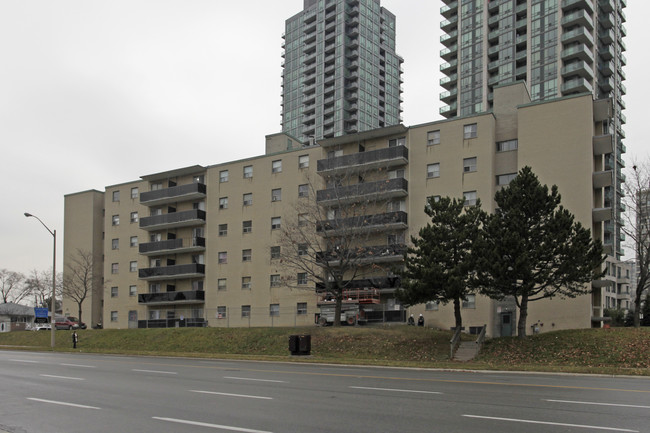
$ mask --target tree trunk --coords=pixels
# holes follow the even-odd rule
[[[640,328],[641,323],[640,319],[641,307],[641,295],[642,291],[638,291],[638,287],[635,294],[634,303],[634,312],[633,317],[634,321],[633,321],[635,329],[636,328]]]
[[[340,321],[342,307],[343,291],[342,289],[338,288],[337,287],[336,294],[336,298],[335,311],[334,315],[333,326],[337,327],[341,326],[341,319]]]
[[[520,313],[518,321],[518,337],[522,339],[525,338],[526,334],[527,312],[528,295],[522,295],[520,306]]]
[[[455,328],[458,329],[462,328],[461,304],[461,302],[459,298],[455,298],[454,301],[454,308],[455,324]]]

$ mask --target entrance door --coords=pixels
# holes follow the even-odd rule
[[[138,324],[137,311],[135,310],[131,310],[128,314],[128,328],[132,329],[133,328],[138,328]]]
[[[512,313],[510,312],[508,313],[502,313],[501,316],[501,336],[512,336]]]

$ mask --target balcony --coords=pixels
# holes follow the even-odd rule
[[[201,183],[192,183],[190,184],[176,186],[152,191],[142,192],[140,196],[140,204],[147,206],[156,206],[168,203],[197,200],[206,197],[206,185]]]
[[[564,11],[576,8],[589,10],[588,11],[593,14],[593,8],[591,2],[587,0],[562,0],[562,10]]]
[[[174,265],[140,269],[137,276],[141,279],[150,281],[159,280],[184,279],[202,277],[205,275],[205,265],[201,264],[187,264],[183,265]]]
[[[613,0],[598,0],[598,4],[601,10],[608,13],[614,11],[615,9]]]
[[[195,209],[193,210],[177,212],[141,218],[139,224],[140,228],[146,230],[151,231],[172,228],[187,227],[205,225],[206,211]]]
[[[582,78],[576,78],[567,81],[562,84],[561,89],[563,94],[576,93],[581,93],[586,92],[593,93],[593,86],[586,79]]]
[[[358,153],[320,160],[317,161],[317,170],[319,174],[331,174],[343,171],[352,173],[362,171],[387,167],[402,166],[408,164],[408,149],[404,146],[397,146],[370,151]]]
[[[576,42],[584,43],[590,47],[594,45],[594,39],[590,32],[584,27],[580,27],[563,34],[561,38],[562,43],[567,44],[571,43]]]
[[[345,218],[322,221],[317,224],[317,232],[321,233],[325,232],[329,235],[337,235],[343,233],[353,232],[355,233],[390,230],[402,230],[407,228],[407,213],[402,211],[384,213],[372,215],[364,215]]]
[[[592,176],[593,188],[596,189],[607,187],[613,185],[613,174],[611,170],[606,170],[604,171],[594,172]]]
[[[454,89],[440,93],[439,98],[440,96],[440,100],[446,103],[450,103],[456,100],[458,94],[457,89],[454,88]]]
[[[440,71],[447,75],[451,73],[457,69],[458,63],[457,59],[453,59],[452,61],[448,62],[446,62],[440,65]]]
[[[612,220],[613,218],[612,208],[611,207],[608,207],[604,208],[594,208],[592,211],[592,218],[593,222],[600,222]]]
[[[139,244],[139,253],[143,255],[159,255],[173,253],[171,254],[176,254],[200,251],[205,251],[205,238],[201,237],[194,237],[196,238],[181,239],[183,238],[152,242]]]
[[[448,118],[453,116],[456,114],[457,110],[457,104],[458,103],[454,102],[453,103],[439,108],[439,113],[444,116]]]
[[[452,47],[442,49],[440,52],[440,57],[444,59],[445,61],[449,61],[456,57],[457,57],[458,51],[458,46],[456,45],[450,46]]]
[[[603,46],[599,46],[598,49],[598,53],[601,58],[606,61],[608,61],[614,58],[615,54],[614,48],[613,45],[605,45]]]
[[[449,47],[456,42],[457,42],[458,31],[457,30],[453,30],[452,32],[440,36],[440,41],[444,46]]]
[[[579,44],[574,46],[569,47],[561,51],[561,57],[564,62],[567,62],[573,59],[579,59],[587,62],[591,64],[595,60],[591,49],[584,44]]]
[[[561,70],[561,74],[564,78],[576,75],[586,79],[593,77],[594,73],[592,69],[586,62],[580,60],[567,64]]]
[[[615,19],[613,14],[611,13],[606,13],[602,14],[599,14],[599,23],[603,28],[608,29],[614,27],[615,23]]]
[[[399,262],[403,260],[407,250],[407,246],[403,244],[395,244],[393,245],[368,246],[351,249],[353,250],[338,252],[327,251],[318,253],[316,258],[319,263],[327,263],[328,266],[338,266],[341,262],[346,263],[352,262],[357,265],[379,264],[384,263]]]
[[[203,304],[205,301],[205,291],[173,291],[171,292],[150,293],[138,294],[138,303],[141,304]]]
[[[401,286],[401,281],[400,277],[394,276],[387,277],[385,276],[380,276],[364,279],[358,279],[350,281],[344,281],[343,284],[346,290],[355,289],[377,289],[389,291],[393,291]],[[325,290],[325,284],[321,283],[316,283],[316,291],[321,292]]]
[[[440,23],[440,27],[444,32],[449,33],[449,31],[456,29],[458,24],[458,15],[454,15],[447,19],[445,20]]]
[[[455,73],[451,75],[450,76],[441,78],[440,81],[440,85],[444,88],[449,90],[451,87],[455,86],[458,78],[458,75]]]
[[[594,136],[593,139],[593,151],[595,156],[607,154],[613,152],[613,137],[610,133],[606,135]]]
[[[333,204],[339,204],[370,200],[380,200],[398,197],[403,197],[408,195],[408,180],[401,178],[363,183],[338,187],[317,191],[317,202],[322,205]]]
[[[614,81],[612,77],[604,77],[599,80],[598,81],[598,85],[605,93],[612,91],[614,87]]]
[[[443,17],[448,18],[449,18],[457,12],[458,5],[458,1],[456,0],[449,4],[445,5],[440,8],[440,13]]]
[[[586,27],[590,30],[594,30],[594,25],[593,20],[591,16],[586,10],[580,10],[564,16],[561,23],[563,27],[567,28],[575,26],[582,26]]]

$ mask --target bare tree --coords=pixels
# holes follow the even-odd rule
[[[18,303],[29,295],[29,292],[23,283],[25,279],[23,274],[5,269],[0,269],[0,296],[3,303],[14,302]]]
[[[403,239],[403,230],[406,225],[405,212],[389,211],[385,207],[392,201],[384,192],[396,182],[390,180],[366,181],[363,174],[356,171],[347,171],[315,180],[310,179],[304,188],[305,192],[294,205],[295,217],[282,222],[282,229],[279,241],[279,250],[275,256],[279,267],[284,269],[283,284],[292,288],[315,290],[322,299],[335,302],[333,326],[339,326],[343,302],[370,291],[377,294],[375,301],[379,302],[379,288],[383,286],[395,262],[390,258],[401,260],[406,250]],[[387,242],[386,231],[391,222],[402,228],[402,235],[395,235],[392,242]],[[318,189],[323,183],[326,189]]]
[[[636,258],[636,270],[637,274],[636,285],[633,289],[634,303],[634,326],[639,327],[641,323],[640,315],[642,311],[641,306],[643,292],[650,287],[650,164],[646,161],[641,163],[634,163],[628,177],[623,185],[625,194],[624,201],[628,211],[622,214],[625,222],[621,228],[634,247]]]
[[[45,308],[49,308],[51,305],[52,279],[52,270],[44,271],[33,269],[25,280],[25,289],[28,293],[28,296],[34,296],[36,306]],[[62,306],[61,298],[62,294],[62,275],[57,272],[56,279],[56,283],[55,293],[57,301],[56,306],[57,312]]]
[[[80,324],[82,321],[82,307],[83,303],[88,297],[102,289],[102,276],[95,273],[95,268],[96,264],[93,254],[88,251],[77,249],[76,254],[71,259],[67,267],[63,287],[63,296],[75,302],[78,308],[78,319]]]

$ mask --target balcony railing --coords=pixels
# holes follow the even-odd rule
[[[347,203],[365,200],[376,200],[394,197],[406,196],[408,189],[408,180],[401,178],[363,183],[338,187],[317,191],[317,202],[322,204],[331,203]]]
[[[334,234],[347,231],[354,232],[378,230],[390,230],[403,229],[407,228],[407,213],[402,211],[397,211],[379,214],[355,216],[347,218],[337,219],[322,221],[317,224],[317,232],[321,233]]]
[[[147,230],[157,230],[165,228],[194,226],[205,224],[206,212],[202,210],[195,209],[192,210],[177,212],[147,217],[142,217],[140,220],[140,228]]]
[[[194,200],[205,197],[206,193],[206,185],[199,183],[192,183],[190,184],[182,185],[151,191],[141,193],[140,198],[140,203],[147,206],[154,206],[166,203]]]
[[[352,170],[357,171],[369,169],[377,167],[387,167],[399,165],[405,165],[408,161],[408,150],[404,145],[371,151],[358,153],[320,160],[317,161],[317,169],[319,173],[328,173],[343,170]]]
[[[167,304],[172,303],[176,304],[199,303],[204,303],[205,299],[205,291],[173,291],[171,292],[150,293],[138,294],[138,303],[143,304],[151,304],[155,303],[162,304]]]
[[[183,239],[173,239],[139,244],[139,253],[145,255],[160,254],[173,251],[175,253],[179,253],[193,251],[205,250],[205,238],[201,237],[193,237],[195,238]]]
[[[318,252],[317,257],[317,261],[321,263],[326,263],[331,266],[337,266],[342,263],[349,262],[357,265],[394,262],[402,260],[407,250],[406,244],[393,244],[391,245],[368,246],[356,248],[341,252],[335,251]]]
[[[388,277],[384,276],[364,279],[358,279],[350,281],[343,281],[343,285],[346,290],[357,289],[377,289],[391,291],[400,287],[401,287],[401,278],[396,276]],[[325,283],[316,283],[316,293],[325,291],[326,287]]]
[[[174,265],[140,269],[138,272],[140,279],[149,280],[180,279],[186,278],[201,277],[205,275],[205,265],[201,264],[186,264],[182,265]]]

